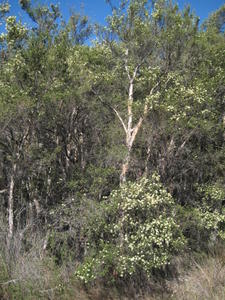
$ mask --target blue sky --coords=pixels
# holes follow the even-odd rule
[[[62,13],[64,18],[67,19],[70,14],[71,9],[82,12],[89,16],[92,22],[98,22],[104,24],[105,17],[110,13],[110,7],[106,4],[105,0],[46,0],[32,0],[33,3],[38,3],[51,4],[49,3],[59,4]],[[209,14],[217,9],[225,3],[225,0],[177,0],[179,7],[182,8],[189,3],[191,7],[200,18],[201,23],[205,18],[207,18]],[[22,19],[22,21],[29,23],[29,19],[25,16],[18,3],[20,0],[9,0],[11,7],[11,14],[17,16]],[[119,0],[113,0],[114,3],[118,3]]]

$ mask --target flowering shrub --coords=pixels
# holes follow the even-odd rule
[[[182,231],[187,241],[187,247],[193,251],[201,252],[204,251],[208,251],[209,247],[214,247],[216,243],[214,242],[221,240],[225,241],[225,208],[224,204],[225,196],[225,192],[224,185],[217,183],[212,184],[202,185],[201,186],[197,185],[198,201],[196,201],[194,206],[177,206],[177,214]]]
[[[104,278],[110,280],[115,280],[120,277],[135,276],[136,273],[140,271],[149,276],[152,270],[162,267],[169,263],[173,254],[182,249],[184,243],[184,239],[178,225],[175,223],[175,216],[174,203],[171,195],[163,187],[158,176],[154,174],[151,179],[142,178],[139,182],[130,182],[123,185],[119,189],[112,192],[110,196],[103,201],[99,208],[98,213],[90,223],[87,233],[88,237],[89,253],[83,263],[77,270],[76,274],[78,278],[86,282],[99,278]]]
[[[217,183],[211,184],[198,187],[198,190],[202,197],[202,203],[200,207],[196,210],[199,215],[201,221],[199,225],[209,232],[209,237],[212,236],[215,238],[219,237],[225,241],[225,208],[223,204],[225,200],[225,191],[224,186]]]

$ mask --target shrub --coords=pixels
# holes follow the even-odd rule
[[[175,220],[176,216],[174,202],[171,195],[167,192],[160,182],[159,176],[154,174],[151,179],[143,178],[137,182],[129,182],[123,185],[117,190],[113,191],[110,196],[103,201],[99,206],[98,214],[94,216],[90,222],[86,232],[89,247],[87,256],[76,272],[76,276],[85,282],[89,282],[98,278],[104,278],[108,280],[117,280],[118,278],[131,277],[140,272],[148,276],[150,275],[153,269],[158,269],[168,264],[173,254],[182,249],[185,241],[178,225]]]
[[[217,183],[212,184],[197,186],[197,191],[198,199],[194,206],[185,207],[177,206],[177,214],[181,225],[182,231],[186,238],[188,243],[188,247],[192,250],[200,252],[203,251],[208,251],[210,247],[214,245],[216,241],[221,240],[225,241],[225,209],[224,205],[225,195],[225,190],[223,186]]]
[[[209,237],[214,239],[219,238],[225,241],[225,208],[223,204],[225,200],[225,191],[224,186],[218,183],[213,183],[215,184],[210,184],[202,186],[198,188],[199,193],[201,194],[202,200],[201,206],[196,209],[199,215],[201,220],[199,225],[203,228],[208,231]]]

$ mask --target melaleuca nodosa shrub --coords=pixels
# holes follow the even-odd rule
[[[225,189],[223,184],[219,183],[211,183],[213,184],[196,185],[196,193],[198,201],[196,199],[195,205],[182,207],[177,205],[177,214],[182,231],[187,241],[187,247],[193,251],[201,252],[204,251],[208,251],[211,246],[215,246],[217,241],[225,241],[225,208],[224,204],[225,198]]]
[[[209,237],[214,239],[218,238],[224,240],[225,240],[225,208],[224,204],[225,200],[225,189],[223,184],[217,183],[212,184],[204,185],[198,187],[198,192],[201,196],[201,203],[196,210],[200,217],[200,221],[199,226],[208,232]]]
[[[102,202],[99,207],[98,212],[89,223],[89,227],[86,231],[88,244],[86,257],[83,262],[78,268],[75,275],[84,282],[88,282],[97,279],[115,280],[121,278],[134,276],[141,272],[145,275],[149,276],[153,269],[160,269],[169,263],[173,255],[182,249],[185,243],[183,236],[176,221],[175,205],[172,197],[161,184],[158,175],[153,175],[151,179],[143,178],[137,182],[129,182],[122,185],[119,189],[112,192],[111,195]]]

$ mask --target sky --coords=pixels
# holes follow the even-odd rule
[[[52,3],[59,4],[60,10],[62,12],[64,19],[68,19],[71,10],[78,11],[85,14],[89,16],[92,22],[97,22],[101,24],[105,24],[105,19],[108,14],[110,14],[110,8],[108,4],[107,4],[105,0],[32,0],[32,3],[43,3],[48,5]],[[176,0],[176,1],[181,9],[187,4],[190,4],[192,9],[200,18],[200,23],[206,18],[214,11],[224,4],[225,0]],[[8,0],[11,5],[11,15],[15,15],[24,22],[29,23],[29,17],[25,16],[19,5],[19,0]],[[120,0],[113,0],[113,3],[118,3]],[[4,0],[0,0],[1,3]]]

